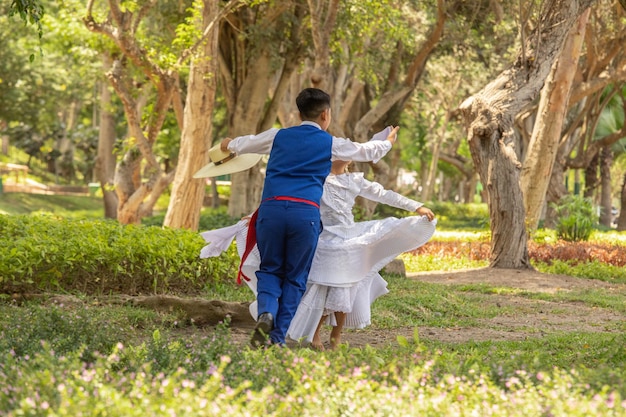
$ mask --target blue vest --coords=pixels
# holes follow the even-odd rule
[[[279,130],[275,137],[266,170],[266,175],[262,199],[280,196],[302,198],[319,204],[321,197],[325,180],[331,170],[331,159],[332,135],[312,125],[301,125]]]

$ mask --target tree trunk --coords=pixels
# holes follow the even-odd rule
[[[536,231],[540,219],[553,166],[557,156],[564,118],[568,105],[568,100],[582,45],[584,31],[590,12],[589,8],[580,17],[576,26],[571,31],[565,42],[562,52],[552,69],[541,92],[541,98],[538,111],[539,116],[534,127],[527,155],[524,161],[521,176],[521,186],[526,213],[526,225],[530,232]]]
[[[586,198],[592,198],[596,189],[600,183],[598,176],[599,157],[599,153],[596,152],[590,160],[589,163],[585,169],[585,187],[583,195]]]
[[[600,214],[600,224],[607,227],[611,227],[612,219],[612,212],[611,214],[612,207],[611,166],[613,159],[613,154],[610,147],[604,147],[600,153],[600,179],[601,183],[600,202],[601,213]]]
[[[620,210],[619,215],[617,221],[617,231],[626,231],[626,172],[624,175],[622,187],[620,195]]]
[[[311,18],[311,23],[312,35],[315,52],[315,66],[310,76],[311,86],[329,92],[333,91],[330,58],[330,38],[333,33],[339,6],[339,0],[307,0]]]
[[[258,133],[274,125],[281,102],[287,93],[291,75],[298,67],[306,51],[302,43],[301,26],[307,10],[306,2],[302,0],[294,3],[280,2],[267,7],[259,6],[244,8],[230,15],[222,25],[220,33],[220,64],[221,86],[228,112],[228,136],[235,137],[240,135]],[[250,214],[258,207],[262,193],[263,177],[260,169],[263,165],[259,164],[248,171],[231,174],[231,193],[228,209],[228,214],[234,217]],[[276,42],[268,42],[267,37],[241,36],[250,27],[262,21],[263,34],[275,34]],[[290,101],[289,106],[295,109],[295,101]]]
[[[113,154],[116,136],[115,128],[116,122],[114,115],[110,110],[112,103],[112,94],[108,83],[103,82],[100,89],[100,109],[99,128],[98,147],[94,170],[96,179],[100,184],[103,195],[104,213],[104,217],[110,219],[117,219],[117,212],[118,198],[113,189],[115,172],[116,160],[115,155]],[[103,53],[103,70],[108,71],[111,66],[112,61],[109,55]]]
[[[469,127],[469,135],[468,139],[472,156],[482,182],[487,192],[487,200],[491,222],[491,242],[490,267],[497,267],[519,269],[532,269],[527,247],[527,235],[525,227],[525,215],[520,184],[519,163],[513,147],[512,117],[507,126],[500,124],[500,126],[478,125],[484,123],[478,112],[485,113],[487,120],[491,119],[491,113],[481,101],[475,96],[472,106],[476,115],[470,118],[475,118],[474,125]],[[500,113],[498,119],[505,120]]]
[[[216,27],[205,40],[202,46],[191,60],[189,81],[185,107],[179,158],[168,208],[164,221],[164,226],[175,228],[184,228],[197,231],[205,190],[205,181],[201,179],[194,179],[192,175],[208,162],[208,151],[211,147],[212,129],[212,116],[214,107],[217,84],[218,63],[217,52],[218,31]],[[217,15],[218,11],[218,0],[205,0],[203,8],[202,32]]]
[[[9,149],[9,138],[10,137],[2,135],[4,136],[0,136],[0,152],[4,155],[8,155]]]
[[[68,181],[72,181],[75,177],[74,160],[74,144],[69,136],[70,131],[75,128],[76,122],[78,118],[78,112],[79,106],[77,101],[73,100],[70,105],[66,110],[61,112],[62,116],[63,130],[62,135],[58,142],[58,149],[60,153],[60,157],[55,160],[55,175],[63,178]]]
[[[430,164],[428,171],[428,176],[423,188],[421,200],[422,202],[432,201],[435,188],[436,178],[438,171],[438,162],[439,162],[442,144],[445,138],[445,134],[450,120],[451,112],[446,112],[441,125],[437,134],[433,141],[432,150],[432,154]]]
[[[248,67],[248,73],[237,95],[236,104],[229,128],[231,138],[246,134],[258,133],[259,126],[264,117],[264,111],[267,98],[267,86],[271,84],[270,57],[265,50],[262,55],[258,57],[254,64]],[[231,174],[231,193],[228,210],[229,215],[235,217],[249,214],[256,210],[260,202],[263,184],[263,177],[257,165],[247,171]]]
[[[547,204],[544,225],[545,228],[554,228],[557,223],[557,216],[556,211],[552,206],[552,204],[558,204],[562,197],[568,194],[568,190],[566,189],[564,176],[566,169],[563,164],[562,160],[557,159],[554,166],[551,174],[550,181],[546,194]]]
[[[515,151],[514,119],[521,109],[536,98],[554,62],[560,54],[565,39],[572,25],[589,6],[593,0],[556,0],[543,13],[536,29],[523,46],[523,50],[513,66],[501,73],[499,77],[461,105],[461,113],[468,132],[468,140],[473,160],[482,182],[487,189],[491,224],[491,243],[490,266],[502,268],[531,269],[528,252],[524,205],[520,184],[520,173],[521,165]]]

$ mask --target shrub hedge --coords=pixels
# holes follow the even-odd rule
[[[232,277],[238,265],[238,257],[233,248],[220,258],[199,259],[200,249],[206,244],[199,233],[187,230],[145,226],[122,225],[115,221],[105,220],[74,220],[45,215],[33,215],[15,216],[0,215],[0,234],[4,244],[0,252],[0,292],[64,291],[88,294],[121,293],[130,295],[171,293],[196,294],[204,291],[206,287]]]

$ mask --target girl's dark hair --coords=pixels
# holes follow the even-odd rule
[[[322,112],[330,107],[330,96],[325,92],[316,88],[306,88],[300,92],[296,100],[297,107],[303,118],[310,120],[316,119]]]

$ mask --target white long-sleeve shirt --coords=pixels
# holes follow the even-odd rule
[[[391,148],[392,144],[387,140],[375,140],[364,143],[354,142],[348,139],[333,136],[331,152],[331,160],[340,160],[360,162],[365,162],[372,161],[375,163],[382,159]],[[270,154],[275,136],[280,129],[278,128],[272,128],[255,135],[245,135],[234,138],[228,145],[228,149],[237,154],[253,153],[262,154]],[[322,129],[316,122],[304,121],[300,124],[306,124],[315,126]]]

